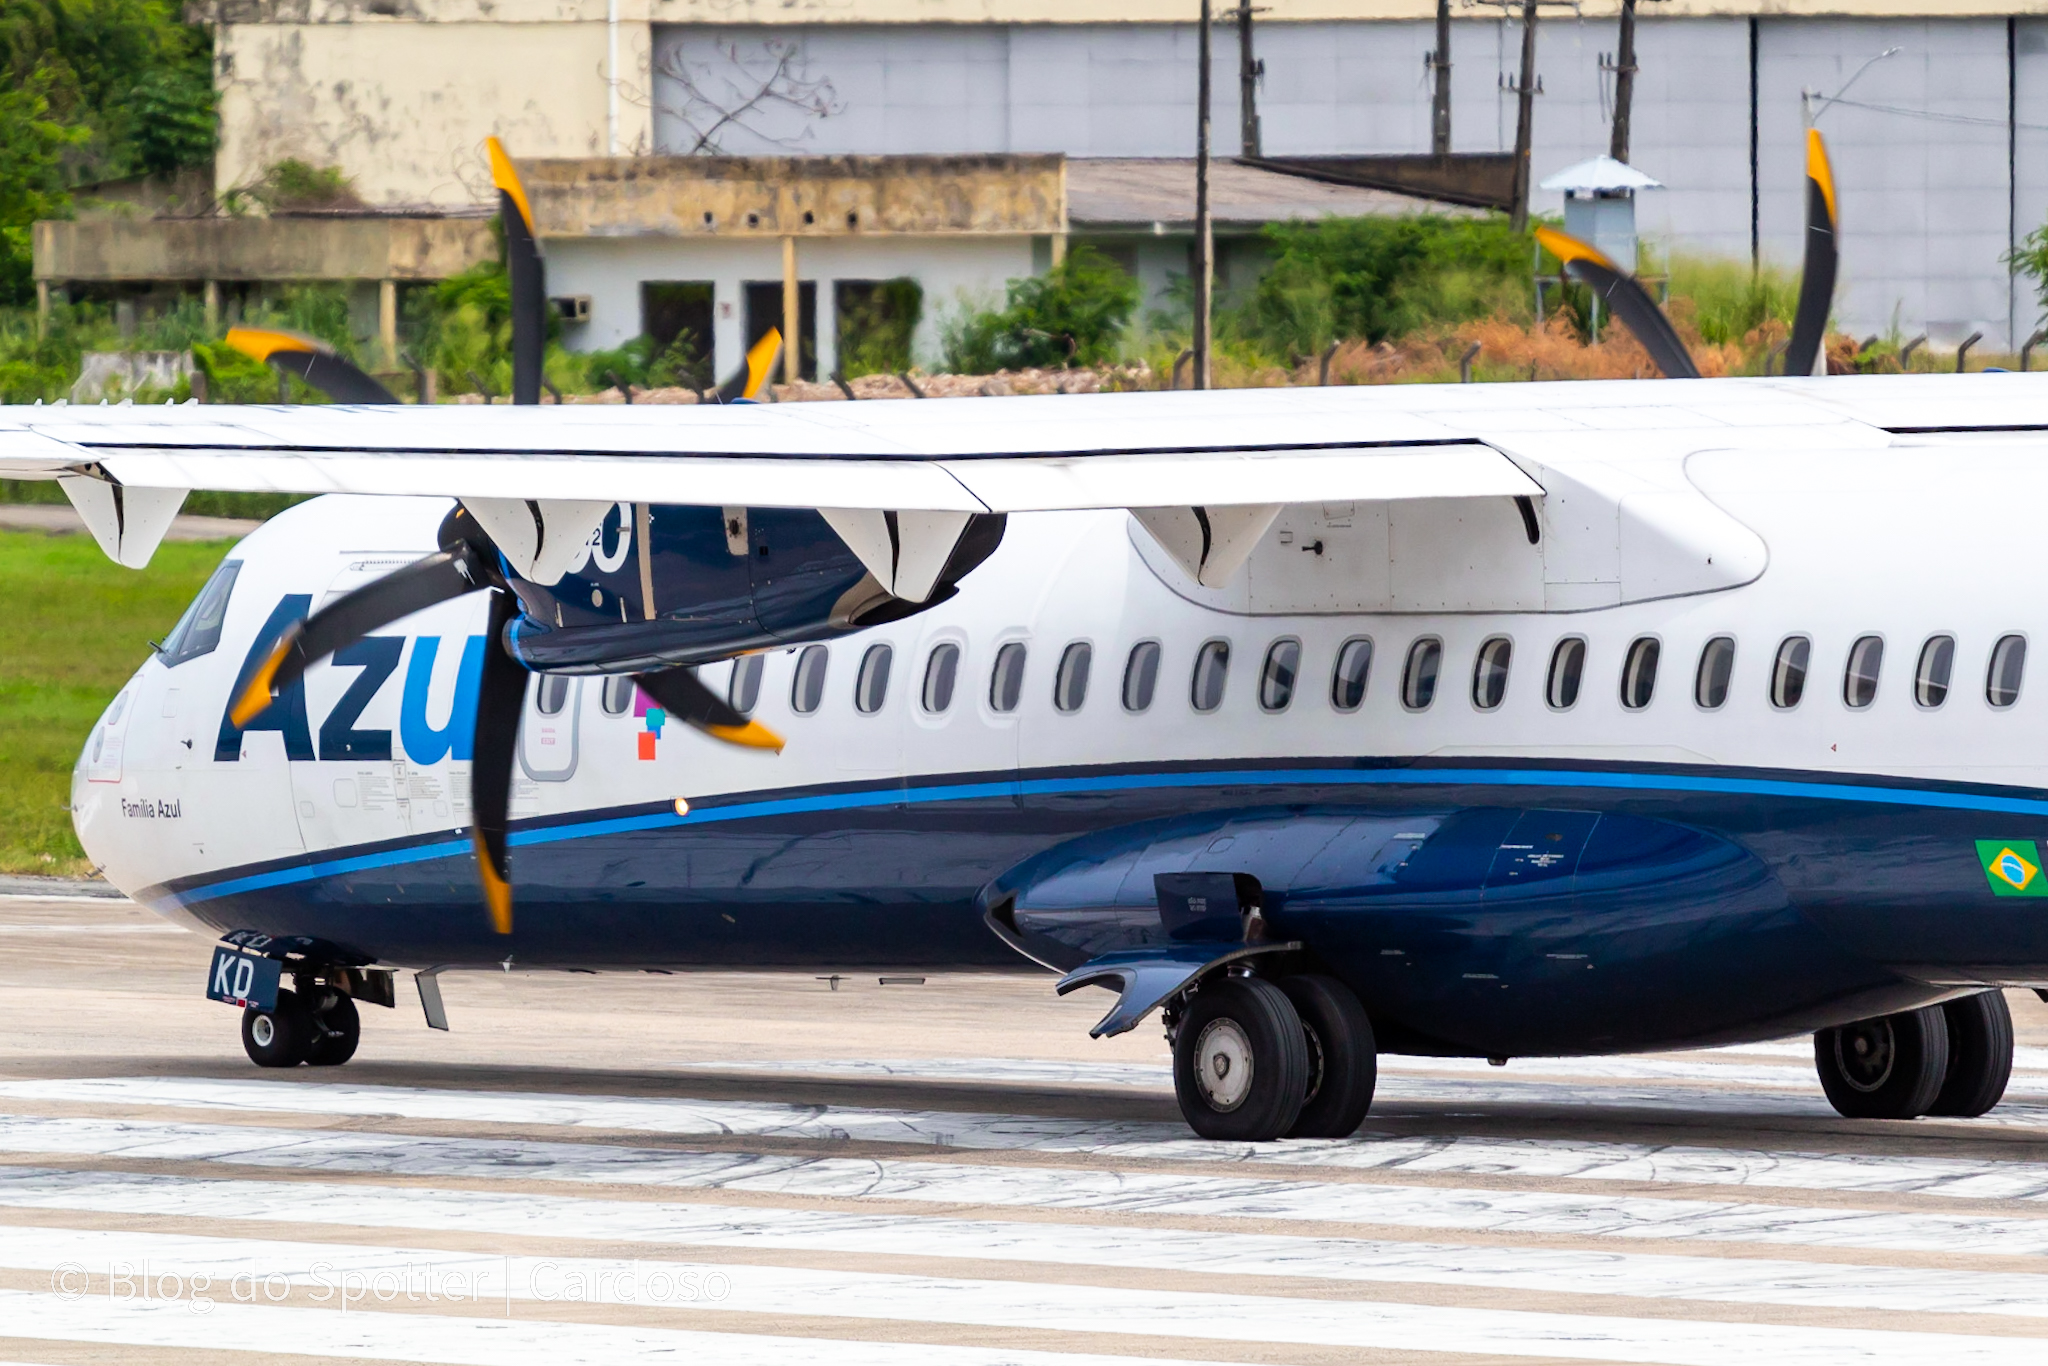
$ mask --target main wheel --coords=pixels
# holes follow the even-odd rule
[[[356,1052],[360,1038],[360,1017],[351,997],[335,991],[332,995],[332,1003],[313,1015],[311,1035],[305,1059],[310,1066],[336,1066],[346,1063]]]
[[[302,1000],[290,989],[279,989],[275,1010],[265,1012],[252,1006],[245,1009],[242,1021],[242,1037],[247,1055],[258,1067],[291,1068],[304,1061],[313,1036],[311,1020]]]
[[[1992,1109],[2002,1098],[2010,1077],[2014,1040],[2011,1016],[2002,991],[1992,990],[1946,1002],[1941,1006],[1948,1033],[1947,1075],[1927,1114],[1952,1117],[1978,1117]]]
[[[1815,1036],[1816,1068],[1829,1101],[1842,1116],[1854,1118],[1908,1119],[1927,1113],[1942,1088],[1948,1064],[1949,1040],[1944,1010],[1937,1005],[1820,1030]]]
[[[1346,1138],[1356,1130],[1369,1109],[1376,1083],[1376,1044],[1368,1017],[1353,992],[1337,979],[1323,975],[1305,974],[1281,978],[1278,984],[1302,1020],[1308,1057],[1308,1076],[1303,1107],[1286,1137]]]
[[[1203,984],[1190,1001],[1178,1025],[1174,1066],[1176,1097],[1187,1123],[1203,1138],[1263,1142],[1287,1134],[1300,1114],[1306,1094],[1308,1071],[1307,1043],[1301,1019],[1285,993],[1271,983],[1254,978],[1220,977]]]

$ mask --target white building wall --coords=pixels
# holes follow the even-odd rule
[[[1855,333],[1927,331],[1942,346],[1983,330],[1988,350],[2030,330],[2036,309],[2024,283],[2016,296],[2006,265],[2011,195],[2017,190],[2019,236],[2048,217],[2048,22],[2018,20],[2018,187],[2007,172],[2007,22],[2001,18],[1910,20],[1768,18],[1758,20],[1758,216],[1765,256],[1796,268],[1803,211],[1802,88],[1836,90],[1865,59],[1895,45],[1903,51],[1866,72],[1849,97],[1882,110],[1836,105],[1821,117],[1835,157],[1846,234],[1838,322]],[[730,107],[782,64],[781,89],[719,127],[717,145],[731,153],[1063,152],[1071,156],[1189,156],[1194,142],[1195,34],[1189,25],[932,25],[657,26],[654,130],[660,150],[689,151],[707,117],[682,118],[695,93]],[[1750,19],[1641,19],[1632,160],[1670,188],[1644,195],[1638,216],[1646,236],[1742,260],[1751,249]],[[1428,21],[1264,23],[1254,41],[1268,69],[1260,99],[1265,151],[1279,155],[1425,151],[1429,148]],[[1614,22],[1552,14],[1539,29],[1535,178],[1607,150],[1610,82],[1598,65],[1615,44]],[[1461,151],[1508,151],[1514,136],[1515,98],[1499,86],[1519,65],[1520,26],[1501,18],[1453,23],[1454,148]],[[1238,119],[1235,31],[1218,27],[1212,120],[1219,153],[1236,151]],[[1534,208],[1557,213],[1558,196],[1537,193]]]

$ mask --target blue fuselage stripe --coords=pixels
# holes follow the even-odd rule
[[[1559,769],[1428,768],[1308,769],[1216,770],[1052,778],[839,792],[692,809],[686,816],[664,811],[512,832],[508,841],[514,847],[759,818],[946,802],[1158,790],[1258,786],[1398,786],[1560,788],[1778,797],[2048,817],[2048,800],[1841,783]],[[470,850],[468,840],[456,839],[327,860],[237,878],[172,894],[169,901],[188,906],[230,895],[460,855]]]

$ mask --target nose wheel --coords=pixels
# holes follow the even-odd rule
[[[353,1057],[360,1039],[360,1016],[351,998],[338,992],[319,990],[317,1002],[291,989],[279,989],[275,1009],[265,1011],[253,1006],[244,1009],[241,1031],[246,1054],[255,1065],[267,1068],[292,1068],[304,1063],[315,1066],[338,1066]]]

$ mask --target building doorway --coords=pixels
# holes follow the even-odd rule
[[[749,348],[772,328],[779,329],[783,323],[783,286],[781,281],[744,283],[746,343]],[[814,281],[804,281],[799,284],[800,356],[800,374],[803,379],[817,379],[816,320],[816,285]],[[775,378],[782,378],[779,365]]]
[[[714,285],[707,281],[644,281],[641,286],[642,333],[654,343],[649,357],[651,370],[659,360],[662,369],[674,374],[694,376],[708,385],[716,382],[713,324]]]

